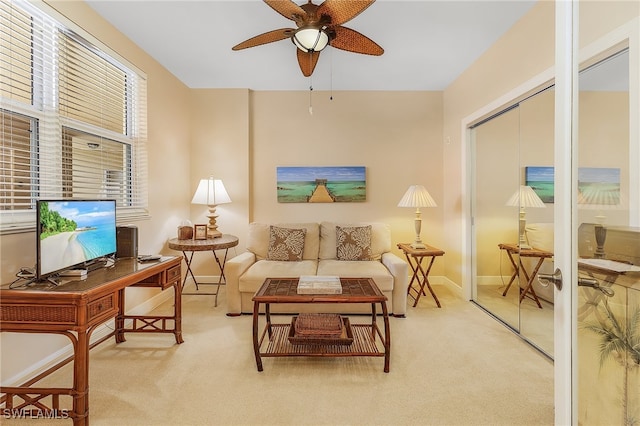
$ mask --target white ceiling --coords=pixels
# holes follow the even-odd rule
[[[288,39],[240,51],[231,51],[232,46],[258,34],[280,28],[295,28],[295,24],[259,0],[85,0],[91,7],[165,67],[190,88],[249,88],[255,90],[307,90],[312,83],[314,90],[443,90],[534,5],[534,0],[461,1],[443,0],[379,0],[359,15],[344,25],[369,37],[385,49],[383,56],[373,56],[350,53],[329,47],[322,52],[312,78],[305,78],[298,67],[294,45]]]

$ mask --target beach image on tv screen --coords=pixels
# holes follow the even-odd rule
[[[113,202],[107,201],[50,201],[40,203],[40,273],[45,274],[104,256],[116,252],[116,245],[115,206]]]

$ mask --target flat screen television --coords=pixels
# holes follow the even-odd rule
[[[115,200],[38,200],[36,204],[37,220],[36,243],[37,249],[36,280],[44,280],[60,271],[83,265],[88,265],[93,261],[115,254],[117,249],[116,232],[116,207]]]

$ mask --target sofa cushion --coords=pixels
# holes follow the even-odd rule
[[[371,260],[371,225],[366,226],[348,227],[336,226],[336,256],[338,260],[349,261],[366,261]]]
[[[247,250],[255,254],[258,260],[263,260],[267,258],[270,235],[270,225],[261,223],[254,222],[249,225],[249,229],[247,241]],[[278,223],[273,225],[281,228],[302,229],[306,229],[304,247],[302,257],[303,260],[317,260],[319,249],[319,223]]]
[[[239,279],[238,287],[240,292],[256,292],[264,282],[266,278],[287,278],[298,277],[302,275],[316,275],[317,267],[317,261],[313,260],[303,260],[298,262],[282,261],[260,260],[253,264]]]
[[[379,261],[343,261],[335,260],[320,260],[318,266],[317,275],[333,275],[347,278],[349,277],[353,278],[366,277],[374,280],[381,291],[393,291],[394,278],[386,267]]]
[[[382,223],[365,223],[339,224],[331,222],[322,222],[320,226],[320,240],[319,259],[337,259],[336,254],[337,241],[336,234],[336,226],[347,227],[371,225],[371,260],[380,260],[382,253],[391,252],[391,234],[389,225]]]
[[[285,228],[274,226],[270,226],[270,235],[267,256],[267,260],[292,261],[298,261],[302,260],[306,230],[305,228],[299,229]]]
[[[526,237],[530,246],[537,249],[554,253],[554,223],[532,223],[530,224],[526,224],[525,229]]]

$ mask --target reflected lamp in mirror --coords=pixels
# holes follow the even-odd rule
[[[216,222],[216,209],[217,205],[232,202],[221,180],[210,177],[210,178],[201,180],[193,197],[192,204],[196,204],[207,205],[209,211],[207,215],[209,222],[207,226],[207,238],[216,238],[222,236],[222,234],[218,229]]]
[[[423,249],[427,247],[421,240],[420,234],[421,232],[421,216],[420,207],[436,207],[437,205],[434,200],[424,186],[420,185],[411,185],[406,192],[398,204],[398,207],[407,207],[416,208],[414,224],[416,236],[414,241],[411,245],[412,248],[417,249]]]
[[[520,187],[509,199],[506,204],[508,206],[519,207],[519,242],[518,244],[520,249],[530,249],[531,247],[527,242],[525,234],[526,222],[526,208],[546,208],[545,204],[530,186],[521,185]]]
[[[585,187],[579,188],[578,199],[578,204],[580,208],[594,209],[599,210],[595,217],[596,223],[594,227],[595,237],[597,247],[593,254],[594,258],[605,258],[604,244],[606,243],[607,230],[605,225],[606,217],[603,210],[619,208],[620,204],[620,193],[619,188],[613,189],[607,185],[601,185],[596,182]]]

